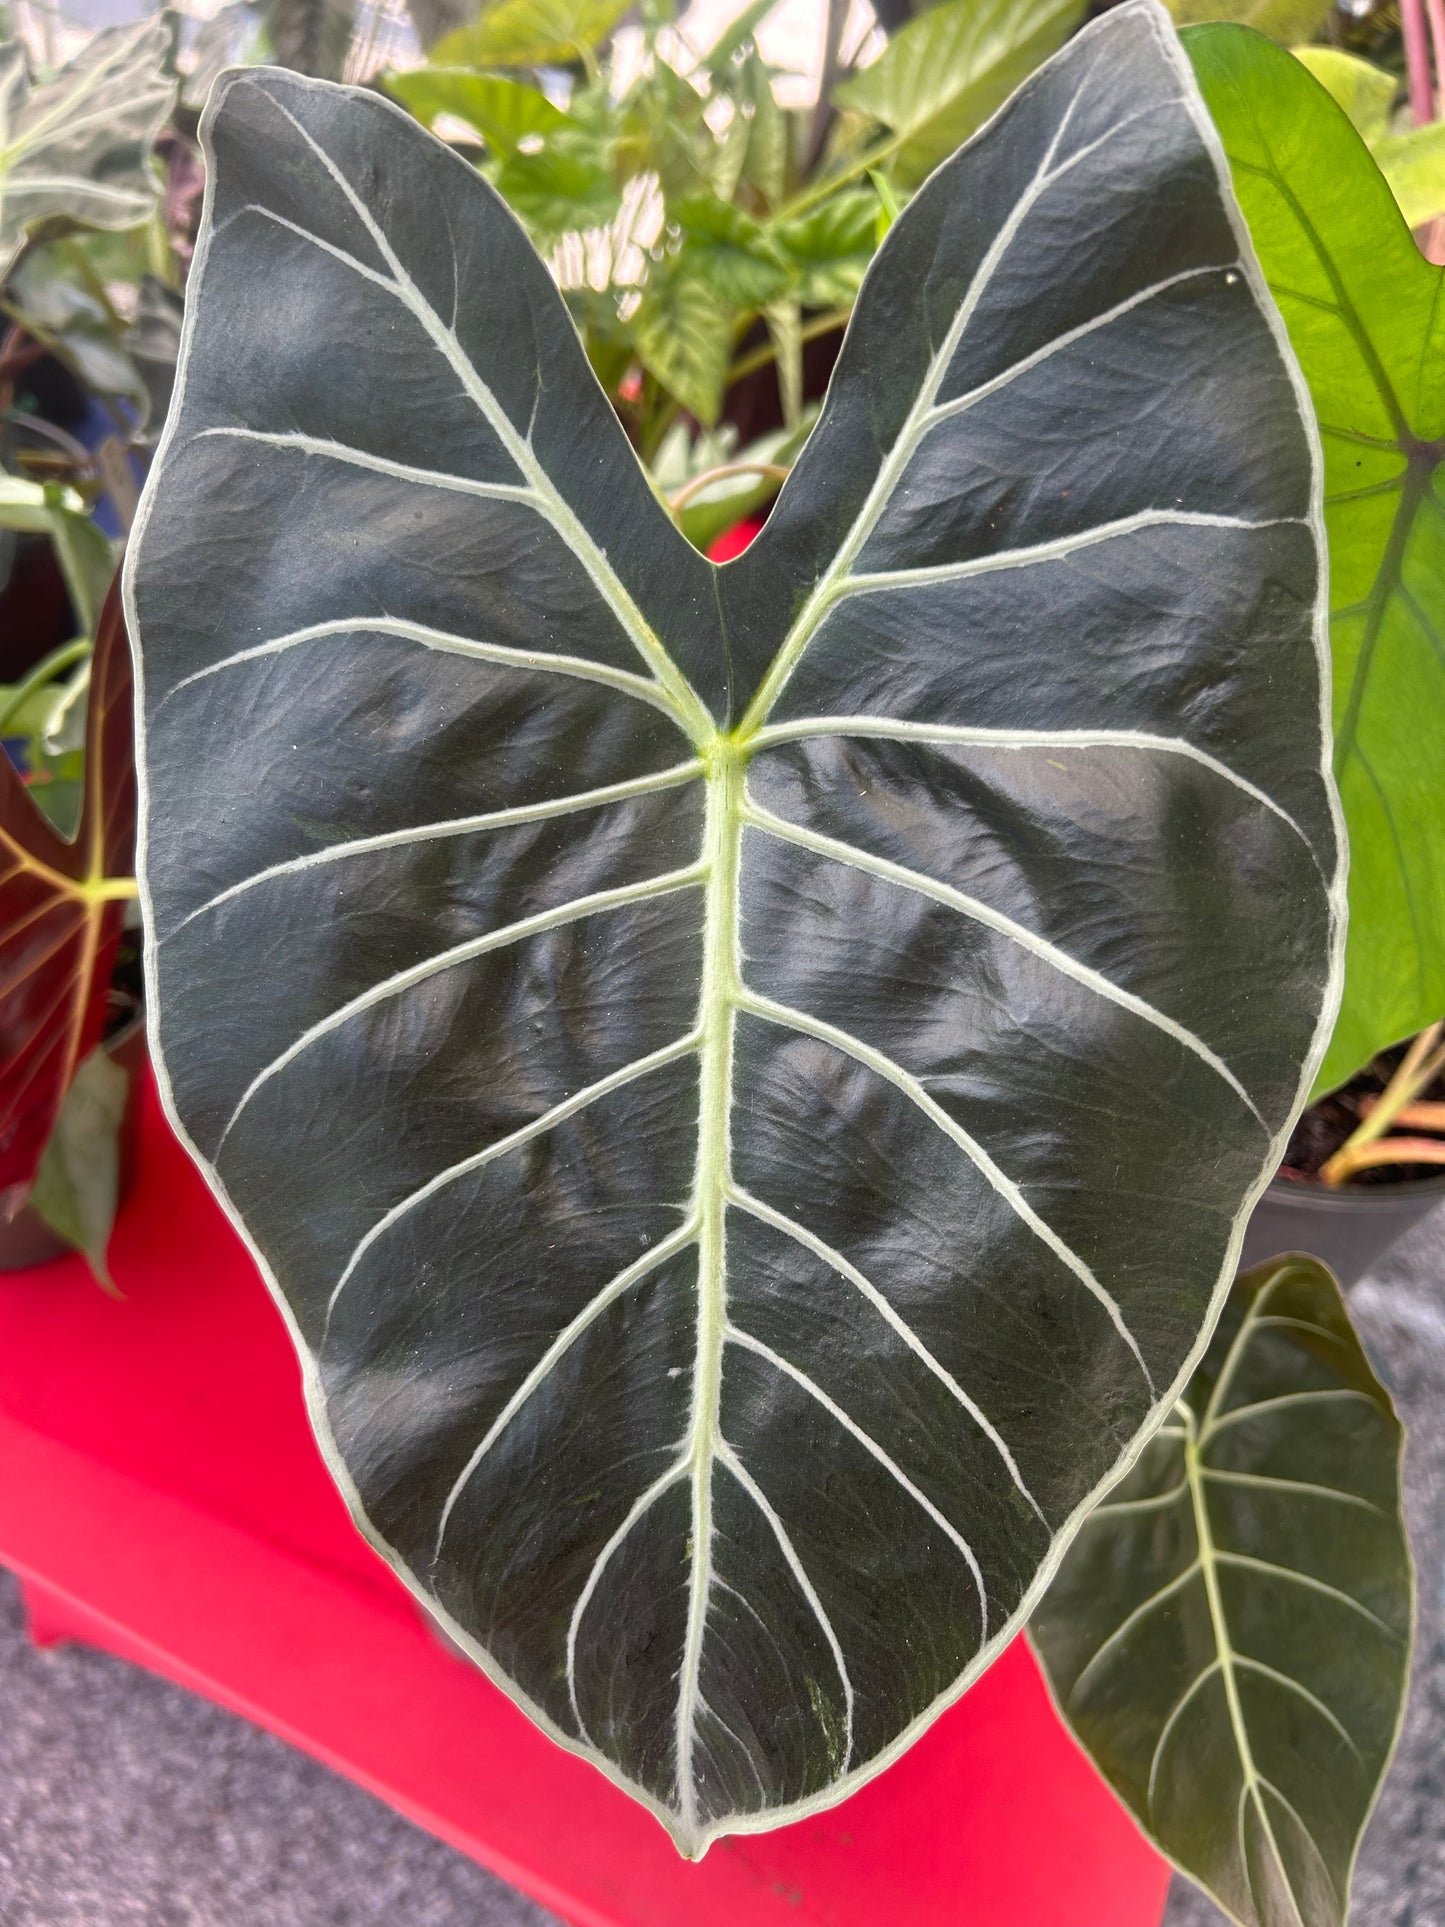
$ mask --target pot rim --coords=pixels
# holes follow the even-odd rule
[[[1302,1211],[1340,1212],[1357,1209],[1367,1210],[1391,1206],[1398,1207],[1435,1197],[1445,1197],[1445,1172],[1438,1176],[1409,1179],[1387,1186],[1350,1186],[1328,1187],[1312,1181],[1284,1178],[1276,1174],[1271,1178],[1265,1195],[1273,1202],[1283,1202]]]

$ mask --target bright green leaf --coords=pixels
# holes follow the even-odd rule
[[[1075,29],[1084,13],[1083,0],[947,0],[911,20],[893,37],[877,60],[836,90],[838,104],[867,115],[892,131],[894,150],[890,165],[902,185],[914,186],[994,111],[1014,88]]]
[[[1239,1278],[1205,1358],[1170,1420],[1154,1435],[1130,1473],[1088,1517],[1030,1626],[1064,1719],[1149,1836],[1245,1927],[1344,1927],[1354,1855],[1393,1745],[1405,1698],[1412,1627],[1412,1570],[1400,1505],[1401,1426],[1353,1331],[1337,1284],[1315,1259],[1278,1259]]]
[[[432,52],[437,65],[475,68],[532,66],[574,62],[583,50],[593,50],[618,26],[632,0],[502,0],[486,8],[476,20],[444,37]]]
[[[429,66],[383,77],[386,89],[428,127],[441,115],[450,115],[471,125],[500,157],[506,158],[526,139],[546,139],[570,127],[570,118],[539,89],[507,77],[460,67]]]
[[[1316,1091],[1339,1085],[1383,1047],[1419,1030],[1445,1012],[1445,556],[1445,312],[1441,271],[1422,258],[1383,178],[1345,114],[1295,58],[1242,28],[1209,26],[1184,37],[1210,108],[1222,133],[1253,238],[1314,399],[1323,437],[1330,549],[1336,770],[1351,843],[1349,936],[1343,1005]]]

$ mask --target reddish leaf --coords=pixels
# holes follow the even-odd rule
[[[103,1030],[112,962],[124,915],[124,892],[105,887],[132,874],[136,806],[131,707],[132,672],[117,579],[102,610],[94,653],[86,734],[84,799],[76,837],[67,842],[43,816],[9,759],[0,753],[0,1198],[29,1186],[77,1065],[99,1041]]]

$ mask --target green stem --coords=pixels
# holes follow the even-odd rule
[[[11,692],[0,711],[0,734],[4,734],[31,697],[64,671],[88,657],[92,646],[88,637],[80,637],[58,647],[42,659]]]
[[[1414,1039],[1379,1099],[1353,1133],[1321,1168],[1320,1177],[1330,1187],[1345,1183],[1358,1170],[1396,1159],[1372,1148],[1397,1123],[1400,1113],[1426,1090],[1445,1069],[1445,1020],[1439,1021]],[[1402,1161],[1420,1161],[1403,1148],[1398,1155]]]

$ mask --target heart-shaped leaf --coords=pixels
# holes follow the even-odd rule
[[[113,951],[120,932],[131,864],[136,806],[132,752],[130,659],[117,584],[103,606],[92,661],[86,732],[84,796],[77,835],[66,841],[41,814],[11,762],[0,752],[0,996],[0,1192],[19,1196],[32,1180],[72,1077],[102,1036]]]
[[[549,1730],[648,1802],[686,1849],[825,1805],[894,1756],[1013,1635],[1061,1540],[1189,1372],[1312,1066],[1334,977],[1338,858],[1321,720],[1317,482],[1299,389],[1231,203],[1223,160],[1164,16],[1135,0],[1078,38],[899,217],[863,290],[823,414],[758,541],[724,570],[693,551],[654,497],[527,239],[474,172],[379,98],[266,74],[225,81],[209,114],[210,201],[188,305],[184,376],[127,564],[146,680],[150,968],[168,1100],[290,1310],[325,1446],[367,1531],[480,1662]]]
[[[1156,1434],[1129,1475],[1083,1525],[1032,1624],[1032,1633],[1065,1719],[1152,1839],[1246,1927],[1344,1927],[1354,1855],[1393,1745],[1405,1698],[1412,1619],[1412,1575],[1398,1492],[1402,1429],[1355,1336],[1335,1281],[1318,1261],[1292,1256],[1243,1275],[1175,1418]]]
[[[1425,1027],[1445,1010],[1445,618],[1445,332],[1442,273],[1421,256],[1384,179],[1343,111],[1297,59],[1245,29],[1209,26],[1187,36],[1188,49],[1229,154],[1241,202],[1314,399],[1323,438],[1330,554],[1336,774],[1349,830],[1351,916],[1344,998],[1317,1089],[1339,1085],[1382,1048]]]
[[[59,74],[43,85],[31,86],[24,47],[18,41],[0,42],[0,280],[16,257],[28,232],[45,221],[119,230],[145,222],[157,204],[160,189],[150,164],[151,144],[171,110],[176,84],[163,70],[170,49],[170,29],[158,14],[142,22],[109,28],[95,35]]]

